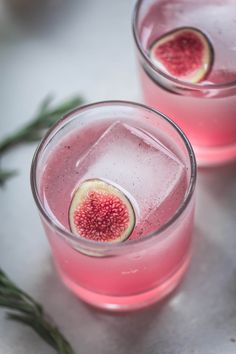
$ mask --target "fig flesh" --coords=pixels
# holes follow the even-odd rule
[[[131,203],[124,193],[114,186],[106,182],[99,179],[91,179],[85,181],[78,187],[73,196],[69,210],[69,222],[71,230],[75,234],[93,241],[114,243],[121,242],[127,239],[133,231],[135,224],[135,214]]]
[[[194,83],[200,82],[206,78],[212,67],[213,61],[213,48],[207,36],[199,30],[191,27],[182,27],[184,28],[179,28],[165,34],[154,42],[151,47],[149,52],[150,58],[153,63],[157,68],[171,76],[185,82]]]

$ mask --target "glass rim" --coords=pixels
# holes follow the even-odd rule
[[[116,250],[139,244],[147,241],[161,234],[169,228],[182,214],[190,202],[195,189],[197,169],[196,161],[193,149],[188,139],[184,133],[172,120],[162,113],[143,104],[130,101],[120,100],[106,100],[104,101],[96,102],[80,106],[69,112],[56,122],[47,132],[37,147],[32,160],[30,175],[30,180],[32,193],[37,207],[40,213],[51,227],[62,236],[66,239],[68,239],[78,244],[89,247],[98,251],[103,251]],[[159,228],[139,239],[128,241],[130,242],[112,243],[101,243],[80,237],[60,226],[57,221],[52,218],[46,210],[42,202],[37,186],[36,175],[38,163],[40,159],[40,154],[47,144],[50,137],[57,127],[66,123],[73,115],[82,113],[84,111],[98,107],[105,106],[110,106],[131,107],[141,109],[155,115],[164,120],[173,127],[183,142],[187,151],[190,164],[190,179],[186,190],[185,197],[176,211],[169,220]],[[53,139],[54,135],[50,138]]]
[[[143,58],[152,69],[155,72],[162,76],[166,79],[173,82],[175,84],[177,84],[185,87],[191,90],[197,90],[201,91],[206,89],[209,90],[225,89],[230,88],[236,87],[236,80],[230,81],[226,81],[221,83],[211,84],[189,83],[175,78],[156,67],[145,52],[141,43],[138,32],[137,26],[138,22],[139,12],[141,5],[145,0],[137,0],[136,4],[134,8],[132,19],[132,26],[133,34],[137,48],[138,48],[139,52]]]

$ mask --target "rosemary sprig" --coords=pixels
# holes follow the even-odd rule
[[[7,151],[21,143],[25,143],[34,142],[40,140],[44,134],[46,129],[47,129],[52,125],[60,118],[69,111],[82,104],[83,100],[80,96],[73,97],[53,108],[51,108],[52,96],[47,96],[43,101],[39,107],[38,111],[34,118],[28,123],[12,134],[8,136],[0,142],[0,157]],[[10,171],[0,168],[0,187],[2,187],[7,180],[17,174],[17,171],[13,170]]]
[[[70,99],[66,101],[54,108],[49,107],[53,98],[50,95],[43,100],[35,117],[27,124],[14,133],[5,138],[0,144],[0,156],[9,149],[21,143],[25,143],[37,141],[41,139],[46,129],[56,122],[60,117],[66,113],[82,103],[82,98],[77,96]]]
[[[11,310],[12,311],[7,313],[7,317],[11,320],[17,321],[22,323],[30,327],[52,347],[55,349],[58,354],[75,354],[70,344],[59,330],[52,322],[44,311],[41,305],[38,303],[30,296],[15,285],[0,268],[0,306]]]

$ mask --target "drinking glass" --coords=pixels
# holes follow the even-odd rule
[[[122,101],[106,101],[80,107],[66,115],[49,130],[37,149],[32,163],[31,174],[31,183],[33,195],[49,242],[56,267],[65,285],[84,301],[98,307],[115,311],[137,309],[155,302],[166,296],[178,285],[186,270],[190,259],[194,213],[194,193],[196,178],[196,165],[193,150],[187,138],[177,125],[163,114],[141,104]],[[119,243],[98,242],[81,237],[72,233],[66,224],[68,208],[71,198],[71,191],[68,187],[76,177],[76,173],[80,173],[82,167],[76,167],[76,163],[70,163],[70,159],[74,159],[73,144],[83,144],[75,147],[76,154],[85,156],[87,150],[97,154],[102,140],[97,138],[99,127],[109,120],[111,124],[118,121],[124,129],[128,124],[133,126],[127,139],[137,139],[142,136],[144,131],[151,135],[147,136],[148,143],[140,139],[140,145],[145,143],[144,150],[151,151],[160,156],[160,162],[168,159],[180,166],[187,181],[183,190],[183,184],[178,185],[174,195],[170,193],[157,217],[152,217],[150,232],[145,232],[142,236]],[[139,166],[131,166],[131,153],[127,146],[120,162],[122,175],[130,181],[142,180],[144,174],[148,178],[148,171],[145,167],[149,160],[148,151]],[[157,188],[158,174],[163,172],[158,163],[155,167],[152,183],[143,183],[142,188],[136,192],[144,197],[146,193],[155,194]],[[51,179],[51,173],[54,177],[54,181],[45,188],[45,178]],[[175,204],[178,193],[182,193],[181,201],[176,208]],[[97,158],[102,159],[104,154],[110,153],[106,147]],[[57,187],[59,175],[61,175],[62,183]],[[158,207],[156,203],[151,211],[155,213]],[[92,165],[96,163],[95,157],[89,160]],[[155,152],[153,147],[156,143],[159,149]],[[98,142],[93,142],[95,134]],[[47,177],[45,177],[45,170],[49,171]],[[123,148],[123,143],[116,146]],[[101,173],[107,173],[104,168]],[[139,133],[135,134],[135,127]],[[54,196],[55,187],[57,191]],[[162,217],[163,222],[159,224]]]
[[[235,159],[236,154],[236,40],[234,35],[236,27],[236,3],[231,0],[182,0],[178,1],[172,0],[139,0],[136,5],[133,18],[133,32],[137,51],[140,80],[145,104],[158,109],[175,121],[185,133],[193,146],[199,166],[204,166],[222,164]],[[180,27],[193,27],[201,31],[207,36],[211,43],[214,51],[213,64],[209,77],[199,83],[191,83],[182,81],[170,75],[154,65],[149,56],[150,47],[157,38]]]

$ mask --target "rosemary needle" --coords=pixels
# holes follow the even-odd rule
[[[5,170],[4,168],[4,170],[0,168],[0,187],[10,178],[15,176],[17,173],[17,171],[13,170]]]

